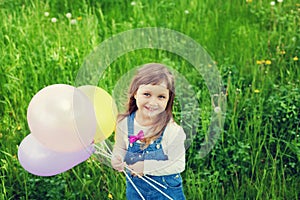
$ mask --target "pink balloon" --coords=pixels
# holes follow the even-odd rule
[[[18,149],[18,155],[19,161],[23,168],[29,172],[35,175],[42,176],[52,176],[66,171],[88,159],[94,151],[94,147],[90,144],[88,147],[77,152],[57,152],[47,148],[43,145],[31,134],[28,134],[22,141]]]
[[[89,145],[93,141],[97,125],[96,118],[93,105],[85,94],[78,89],[72,86],[63,84],[55,84],[44,88],[34,95],[28,106],[27,115],[28,124],[32,134],[45,146],[55,151],[68,152],[73,152],[84,148]]]

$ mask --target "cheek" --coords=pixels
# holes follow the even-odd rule
[[[161,104],[161,107],[167,108],[166,107],[168,103],[168,101],[165,101],[161,102],[160,106]]]
[[[142,98],[136,98],[136,104],[139,105],[144,103],[144,99]]]

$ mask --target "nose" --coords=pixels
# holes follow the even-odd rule
[[[158,106],[158,104],[157,99],[156,99],[153,97],[152,97],[149,102],[150,105],[153,106]]]

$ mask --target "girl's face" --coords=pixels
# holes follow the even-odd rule
[[[169,91],[166,85],[163,81],[163,83],[156,85],[149,84],[147,85],[140,85],[134,97],[136,99],[136,103],[138,108],[137,112],[137,116],[139,116],[144,120],[151,119],[161,113],[165,111],[169,98]]]

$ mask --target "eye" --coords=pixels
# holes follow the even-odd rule
[[[160,99],[164,99],[167,98],[163,95],[159,95],[158,98]]]
[[[143,93],[144,96],[149,97],[150,95],[150,93]]]

